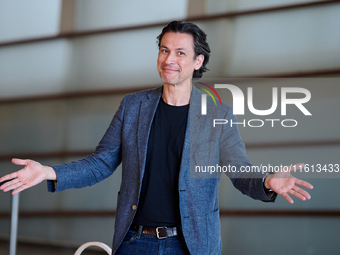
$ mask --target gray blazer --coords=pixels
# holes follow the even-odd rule
[[[226,173],[236,188],[250,197],[264,201],[275,201],[267,196],[263,188],[263,173],[247,173],[239,171],[241,166],[251,165],[245,153],[245,148],[236,126],[220,125],[213,127],[212,123],[213,119],[224,119],[236,121],[232,113],[232,108],[226,104],[216,106],[211,99],[207,103],[208,114],[201,116],[201,92],[193,86],[189,109],[188,121],[179,176],[179,195],[182,229],[185,241],[191,254],[221,254],[221,247],[220,226],[218,200],[218,187],[220,179],[220,174],[198,173],[197,166],[233,166],[238,170]],[[125,96],[108,129],[93,154],[81,160],[67,164],[52,166],[56,172],[58,181],[56,189],[52,182],[48,182],[48,191],[55,192],[71,188],[80,188],[93,185],[103,180],[112,174],[120,163],[122,163],[122,180],[118,198],[115,223],[115,229],[112,249],[114,254],[123,240],[134,218],[138,204],[145,165],[149,132],[157,106],[161,96],[163,87],[144,91]]]

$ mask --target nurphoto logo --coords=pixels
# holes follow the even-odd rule
[[[240,88],[234,85],[228,84],[215,84],[214,87],[204,83],[198,82],[204,87],[197,87],[206,93],[201,96],[201,115],[207,115],[207,93],[212,99],[217,107],[217,103],[211,91],[215,94],[222,105],[221,98],[214,88],[221,89],[228,89],[231,93],[233,100],[233,115],[244,115],[245,111],[245,98],[244,94]],[[281,99],[280,97],[281,116],[287,116],[287,105],[294,105],[306,116],[310,116],[312,115],[303,104],[307,103],[311,99],[311,95],[310,91],[304,88],[296,87],[282,87],[280,89]],[[233,122],[232,120],[220,119],[214,119],[213,126],[226,124],[233,125],[239,125],[253,127],[262,127],[266,122],[270,123],[273,128],[277,122],[280,122],[283,127],[295,127],[299,123],[294,119],[268,119],[263,120],[261,119],[251,119],[247,121],[245,119],[240,122]],[[247,87],[247,104],[249,111],[255,115],[262,116],[267,116],[274,113],[278,106],[278,87],[272,87],[272,104],[269,109],[261,110],[255,108],[253,102],[253,87]],[[302,94],[303,98],[289,98],[289,93]]]

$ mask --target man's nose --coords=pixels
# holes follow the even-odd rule
[[[165,61],[166,64],[173,64],[175,62],[175,58],[174,54],[170,53],[169,53],[166,58]]]

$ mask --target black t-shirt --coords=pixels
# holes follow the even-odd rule
[[[178,184],[178,180],[186,129],[189,105],[181,106],[172,106],[165,103],[161,97],[156,111],[151,128],[149,137],[145,171],[142,184],[140,199],[134,222],[136,224],[147,226],[180,226],[180,221],[179,199]]]

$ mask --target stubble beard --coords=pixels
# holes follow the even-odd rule
[[[165,78],[161,73],[160,75],[161,79],[163,83],[163,84],[172,85],[174,86],[178,84],[180,80],[180,77],[173,77],[173,78],[171,77],[167,79],[168,78]]]

